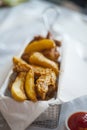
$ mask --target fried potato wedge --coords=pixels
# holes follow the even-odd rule
[[[32,44],[28,44],[24,51],[24,53],[26,53],[31,54],[32,52],[41,51],[45,49],[50,49],[55,47],[55,42],[53,40],[47,39],[43,39],[38,41],[33,41]]]
[[[26,73],[22,72],[20,72],[18,76],[17,75],[16,79],[13,84],[11,88],[11,92],[12,96],[16,101],[21,101],[19,102],[24,101],[27,99],[24,89],[24,85]]]
[[[34,72],[31,68],[31,71],[30,69],[26,76],[25,86],[25,90],[28,98],[34,102],[38,101],[37,100],[35,89],[34,78]]]
[[[58,70],[59,72],[58,67],[58,66],[56,62],[52,61],[44,56],[40,53],[39,52],[35,52],[30,56],[29,61],[31,64],[37,65],[47,68],[51,68],[56,74],[57,76],[58,74]]]
[[[13,62],[14,66],[13,70],[17,72],[28,72],[32,67],[32,66],[28,64],[23,60],[22,59],[17,57],[13,57]]]

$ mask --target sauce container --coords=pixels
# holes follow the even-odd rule
[[[87,130],[87,112],[80,111],[82,112],[76,112],[72,114],[66,119],[65,123],[67,130]]]

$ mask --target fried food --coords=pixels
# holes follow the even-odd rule
[[[46,38],[40,35],[36,36],[34,38],[30,43],[30,44],[34,42],[35,41],[40,41],[38,40],[46,39]]]
[[[28,44],[24,50],[23,55],[22,53],[21,58],[15,57],[13,57],[13,73],[10,78],[9,83],[9,89],[11,92],[12,97],[17,101],[31,100],[31,101],[35,102],[39,100],[47,100],[55,96],[55,92],[57,91],[57,78],[59,73],[60,67],[59,68],[60,63],[58,61],[59,56],[60,58],[60,54],[58,50],[58,49],[61,45],[61,42],[57,40],[55,40],[50,32],[49,31],[46,37],[40,36],[35,36],[33,40]]]
[[[60,47],[62,43],[61,44],[61,40],[55,40],[54,38],[54,41],[56,45],[56,46]]]
[[[13,57],[13,62],[14,66],[13,70],[16,72],[28,72],[32,67],[32,66],[28,64],[20,58],[16,57]]]
[[[51,32],[48,32],[46,38],[49,39],[53,39],[53,34],[52,36]]]
[[[46,37],[47,39],[51,39],[55,42],[56,46],[60,47],[62,43],[61,44],[61,40],[57,39],[59,40],[54,39],[52,34],[50,33],[52,32],[48,32]]]
[[[40,98],[43,100],[45,100],[46,99],[46,95],[47,95],[48,91],[50,91],[50,94],[52,92],[55,91],[56,87],[55,83],[56,83],[56,75],[55,75],[55,72],[53,72],[52,70],[49,70],[49,73],[48,74],[44,74],[40,76],[39,78],[37,79],[37,81],[36,81],[36,90],[37,90],[37,92]],[[50,89],[50,90],[49,90]]]
[[[24,85],[26,73],[24,72],[20,72],[18,76],[16,78],[13,84],[12,83],[11,91],[12,97],[17,101],[21,101],[19,102],[24,101],[27,99],[24,89]]]
[[[30,54],[26,53],[23,53],[21,57],[21,59],[22,59],[28,63],[29,62],[29,58]]]
[[[38,52],[35,52],[30,56],[29,61],[30,63],[34,65],[38,65],[46,68],[51,68],[56,74],[57,76],[58,74],[58,70],[59,72],[58,67],[57,63],[55,63],[55,62],[50,60],[44,56],[42,54]]]
[[[30,69],[26,76],[25,85],[25,90],[28,98],[33,101],[36,102],[37,100],[35,89],[34,78],[34,72],[31,68],[31,71]]]
[[[30,54],[34,52],[39,51],[39,52],[45,49],[50,49],[54,47],[55,47],[55,42],[54,44],[53,40],[47,39],[43,39],[41,40],[32,42],[32,44],[28,44],[24,51],[24,53],[26,53]]]
[[[14,82],[18,74],[16,73],[18,72],[13,72],[10,76],[9,80],[8,85],[9,90],[11,90],[12,85]]]
[[[42,54],[49,59],[57,62],[57,60],[60,55],[58,51],[57,52],[57,48],[53,48],[51,49],[42,51]]]
[[[47,68],[45,68],[38,66],[32,65],[32,67],[36,76],[40,76],[44,74],[48,74],[49,73],[51,69]]]

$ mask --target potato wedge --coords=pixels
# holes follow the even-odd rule
[[[58,70],[59,72],[58,67],[58,66],[56,62],[50,60],[44,56],[42,54],[38,52],[35,52],[30,56],[29,61],[31,64],[37,65],[47,68],[51,68],[56,74],[57,76],[58,74]]]
[[[55,44],[53,40],[47,39],[43,39],[41,40],[32,42],[32,44],[27,44],[29,45],[25,48],[24,53],[26,53],[31,54],[32,52],[41,51],[45,49],[50,49],[55,47]]]
[[[38,101],[37,100],[35,89],[34,80],[34,72],[31,68],[31,71],[30,69],[26,76],[25,86],[25,90],[28,98],[34,102]]]
[[[24,89],[24,87],[25,77],[26,73],[23,72],[19,73],[19,74],[16,78],[16,79],[11,88],[11,93],[13,98],[17,101],[23,101],[27,99]]]
[[[13,62],[14,66],[13,70],[17,72],[28,72],[32,67],[32,66],[28,64],[23,60],[22,59],[17,57],[13,57]]]

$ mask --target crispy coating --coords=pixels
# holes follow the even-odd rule
[[[56,85],[56,77],[55,72],[49,69],[49,72],[46,74],[41,75],[37,80],[36,83],[36,88],[38,96],[43,100],[47,99],[46,98],[46,94],[48,93],[49,90],[51,94],[52,91],[55,91],[56,87],[55,83]]]
[[[13,98],[18,101],[23,101],[27,99],[32,101],[35,102],[39,100],[47,100],[55,96],[55,92],[57,91],[57,77],[59,73],[59,63],[57,62],[60,55],[60,54],[57,49],[58,48],[61,46],[61,41],[55,40],[53,36],[49,31],[46,37],[39,36],[35,36],[33,40],[27,45],[21,57],[22,58],[13,57],[13,76],[12,74],[9,83],[9,89],[11,92]]]
[[[13,57],[13,62],[14,66],[13,71],[18,72],[28,72],[32,67],[32,66],[28,64],[20,58],[16,57]]]
[[[38,66],[32,65],[32,67],[36,76],[40,76],[43,75],[48,74],[53,70],[49,68],[45,68]]]

